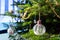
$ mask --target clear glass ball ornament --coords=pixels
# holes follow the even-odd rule
[[[46,31],[46,29],[44,25],[42,25],[40,20],[38,20],[36,25],[34,25],[33,30],[35,35],[43,35]]]

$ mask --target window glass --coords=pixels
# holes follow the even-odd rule
[[[2,15],[2,14],[6,14],[4,13],[12,10],[15,12],[13,13],[17,13],[16,10],[18,10],[17,6],[13,6],[11,5],[15,2],[14,1],[18,2],[17,1],[21,2],[23,0],[0,0],[0,30],[4,30],[8,28],[7,24],[8,26],[11,21],[12,23],[12,19],[14,23],[15,22],[17,21],[14,19],[11,18],[13,17],[7,16]],[[27,1],[25,0],[23,3],[25,3]]]
[[[4,14],[6,14],[4,13],[8,11],[15,10],[16,12],[17,8],[16,6],[11,6],[11,3],[12,5],[14,0],[0,0],[0,30],[4,30],[8,28],[8,26],[6,26],[10,24],[8,23],[12,21],[12,17],[8,16],[1,15]],[[13,22],[17,22],[14,20],[13,18]],[[15,1],[16,1],[17,0],[15,0]]]

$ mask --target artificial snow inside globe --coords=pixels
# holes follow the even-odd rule
[[[46,31],[46,30],[45,26],[41,24],[41,20],[38,20],[36,25],[34,25],[33,30],[35,35],[43,35]]]

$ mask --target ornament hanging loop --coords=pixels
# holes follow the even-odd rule
[[[39,21],[40,19],[40,11],[39,13]]]
[[[38,19],[37,24],[41,24],[40,15],[40,11],[39,14],[39,21]]]

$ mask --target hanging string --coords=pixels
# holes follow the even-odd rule
[[[39,13],[39,21],[40,19],[40,11]]]

